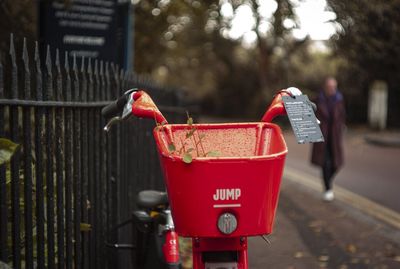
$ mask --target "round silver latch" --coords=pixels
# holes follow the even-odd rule
[[[230,234],[234,232],[236,230],[237,226],[237,221],[236,216],[230,213],[224,213],[220,215],[218,219],[218,228],[221,233],[226,234]]]

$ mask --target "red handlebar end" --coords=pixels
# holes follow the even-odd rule
[[[133,96],[134,102],[132,106],[132,112],[135,116],[145,118],[154,118],[158,124],[165,124],[169,123],[167,121],[160,111],[151,98],[146,92],[142,91],[138,91],[134,93],[133,92]]]
[[[282,100],[282,96],[292,96],[289,92],[285,90],[281,90],[276,94],[269,107],[263,116],[261,120],[263,122],[270,122],[276,117],[280,115],[286,115],[286,111]]]

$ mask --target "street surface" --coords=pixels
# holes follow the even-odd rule
[[[249,261],[251,269],[312,269],[317,268],[340,269],[367,269],[371,268],[384,269],[395,269],[400,268],[400,231],[382,222],[377,221],[365,214],[338,200],[328,203],[321,200],[320,193],[305,186],[291,179],[283,178],[280,198],[273,233],[269,237],[270,244],[266,243],[261,237],[254,237],[249,239]]]
[[[361,130],[347,131],[345,142],[345,165],[335,178],[334,183],[340,186],[397,212],[400,212],[400,147],[383,147],[369,144],[364,141],[364,134]],[[321,178],[321,172],[319,168],[310,165],[311,145],[298,145],[292,132],[289,130],[284,133],[289,152],[287,157],[286,166],[298,170],[316,177]],[[321,180],[321,195],[322,193],[322,178]]]

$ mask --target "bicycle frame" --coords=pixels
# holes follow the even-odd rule
[[[193,252],[193,269],[219,269],[223,268],[236,269],[248,269],[248,247],[247,240],[248,232],[242,235],[229,236],[236,219],[229,216],[230,212],[229,207],[226,211],[226,218],[222,217],[222,222],[221,227],[216,223],[221,232],[212,234],[212,236],[193,236],[197,231],[192,231],[189,233],[192,238]],[[166,125],[167,121],[147,94],[143,91],[129,91],[122,118],[126,117],[132,114],[138,117],[155,119],[160,126]],[[173,229],[166,229],[165,236],[165,243],[163,250],[165,261],[170,264],[176,264],[178,261],[178,243],[176,235]],[[282,90],[276,95],[271,104],[263,116],[261,122],[271,122],[276,116],[286,114],[282,100],[282,96],[291,96],[292,92],[286,90]],[[224,228],[229,232],[224,234]],[[233,191],[228,195],[235,195]],[[191,211],[195,211],[194,207]]]

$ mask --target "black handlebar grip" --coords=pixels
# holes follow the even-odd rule
[[[127,96],[129,95],[124,94],[124,95],[120,97],[116,100],[114,101],[110,104],[104,107],[103,108],[101,112],[102,116],[106,118],[110,118],[119,115],[117,114],[121,114],[124,107],[127,102]]]

